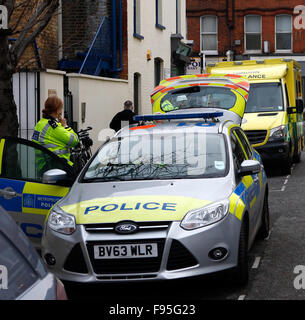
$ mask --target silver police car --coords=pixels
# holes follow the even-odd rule
[[[231,111],[214,109],[192,109],[137,117],[141,124],[125,127],[101,147],[82,172],[68,194],[53,207],[46,220],[42,240],[42,254],[50,270],[63,280],[86,283],[95,282],[162,280],[193,277],[230,269],[237,283],[246,284],[248,277],[248,252],[256,237],[267,238],[269,230],[268,191],[267,178],[259,154],[252,148],[239,124],[242,119]],[[45,180],[55,183],[65,176],[64,172],[51,170],[45,174]]]

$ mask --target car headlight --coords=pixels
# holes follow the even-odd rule
[[[57,232],[64,234],[71,235],[76,229],[75,217],[65,212],[58,206],[54,206],[49,215],[48,222],[48,227]]]
[[[284,139],[285,137],[286,131],[286,127],[285,125],[281,125],[281,126],[271,129],[269,139]]]
[[[228,199],[219,201],[198,209],[190,210],[183,219],[181,223],[181,227],[186,230],[192,230],[206,226],[215,223],[219,221],[225,217],[229,210],[229,200]]]

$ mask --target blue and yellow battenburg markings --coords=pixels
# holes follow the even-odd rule
[[[246,206],[250,208],[252,208],[254,205],[259,195],[260,190],[254,182],[252,176],[245,176],[235,189],[233,193],[231,194],[230,199],[230,210],[229,208],[230,213],[234,215],[241,221],[242,217],[244,210]]]
[[[29,238],[41,238],[43,228],[39,221],[43,221],[49,211],[53,205],[68,193],[69,189],[65,187],[53,186],[30,182],[6,179],[0,179],[0,190],[6,190],[8,187],[16,192],[16,197],[9,199],[6,198],[0,194],[0,205],[9,213],[21,213],[18,216],[20,227]],[[37,215],[38,220],[36,219],[31,223],[27,222],[26,215],[31,214]]]

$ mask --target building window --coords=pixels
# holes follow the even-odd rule
[[[258,16],[252,15],[250,16],[246,16],[245,19],[245,51],[247,52],[252,51],[257,52],[261,52],[262,34],[261,36],[262,23],[261,16]]]
[[[205,53],[206,54],[218,54],[218,35],[217,28],[218,30],[217,21],[217,17],[215,16],[205,16],[201,17],[201,52]]]
[[[176,34],[180,33],[181,35],[181,11],[182,13],[181,8],[181,0],[176,0]]]
[[[156,27],[162,30],[166,29],[165,28],[163,25],[163,0],[156,0]]]
[[[134,0],[134,37],[135,37],[139,39],[144,39],[144,38],[141,34],[141,10],[140,4],[141,0]]]
[[[277,15],[276,18],[275,26],[276,30],[276,40],[275,38],[276,44],[276,51],[292,51],[292,17],[289,15]]]
[[[163,63],[162,59],[158,58],[155,58],[154,61],[154,75],[155,73],[154,80],[154,85],[155,87],[159,85],[162,79],[163,75],[162,76]]]

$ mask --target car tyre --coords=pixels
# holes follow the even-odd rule
[[[268,237],[269,236],[270,224],[269,205],[268,200],[268,196],[266,193],[265,195],[262,213],[262,223],[260,228],[258,232],[257,238],[261,240],[262,240]]]
[[[300,152],[298,147],[297,150],[298,153],[294,155],[294,159],[293,159],[295,163],[300,163],[301,161],[301,150]]]
[[[285,175],[291,175],[291,171],[292,161],[290,153],[289,152],[288,158],[283,162],[282,167],[282,173]]]
[[[233,273],[233,277],[234,283],[238,285],[239,286],[244,286],[248,283],[249,275],[249,267],[248,246],[248,229],[246,224],[244,220],[243,221],[241,227],[239,242],[238,257],[238,264],[236,268],[234,269]]]

